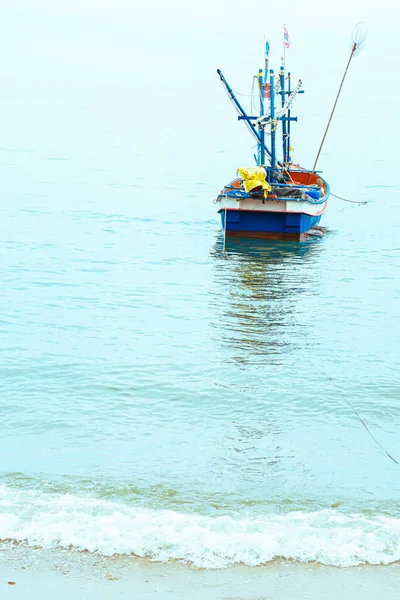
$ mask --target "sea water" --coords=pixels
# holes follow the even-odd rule
[[[254,30],[242,32],[238,9],[221,2],[212,11],[196,6],[190,16],[176,8],[175,19],[160,5],[154,15],[144,6],[137,11],[121,0],[114,5],[62,3],[54,7],[37,1],[31,15],[9,7],[2,42],[11,57],[1,81],[1,197],[0,210],[1,278],[0,298],[1,352],[0,540],[5,552],[9,544],[146,557],[162,561],[178,560],[206,568],[265,564],[277,557],[332,565],[387,564],[400,560],[400,431],[398,341],[400,207],[396,161],[398,122],[390,120],[390,104],[380,88],[370,89],[371,72],[378,66],[380,83],[388,76],[396,50],[371,11],[372,41],[353,64],[319,164],[334,193],[364,204],[351,204],[333,197],[317,231],[300,243],[228,239],[225,248],[214,198],[242,164],[252,164],[252,141],[238,122],[213,70],[221,67],[246,108],[250,108],[251,76],[262,64],[262,41],[268,15],[263,3],[256,6],[260,19]],[[347,44],[356,10],[317,33],[306,20],[291,20],[292,43],[286,57],[308,91],[295,103],[302,121],[292,125],[295,159],[311,168],[348,57]],[[280,35],[273,29],[275,63],[280,62]],[[377,50],[386,47],[388,60],[379,64]]]

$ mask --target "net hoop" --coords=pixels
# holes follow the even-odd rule
[[[364,42],[366,38],[367,34],[367,26],[365,22],[360,22],[354,27],[352,35],[352,41],[358,45]]]

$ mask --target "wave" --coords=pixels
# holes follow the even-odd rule
[[[238,563],[253,566],[264,564],[278,558],[307,562],[314,561],[327,565],[346,567],[364,564],[388,564],[400,560],[400,518],[381,515],[346,514],[333,509],[310,512],[296,511],[278,515],[272,513],[252,518],[235,519],[231,516],[212,517],[195,514],[184,514],[169,510],[157,510],[128,506],[117,502],[68,494],[53,494],[32,490],[18,490],[0,485],[0,538],[3,543],[11,542],[49,549],[64,548],[101,554],[105,556],[118,555],[133,555],[159,561],[176,560],[204,568],[223,568]]]

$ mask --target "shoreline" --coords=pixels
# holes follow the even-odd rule
[[[276,560],[263,566],[252,567],[237,565],[222,569],[200,569],[179,563],[164,563],[131,557],[104,557],[86,552],[73,552],[65,550],[43,550],[14,547],[1,551],[0,574],[1,598],[16,600],[82,600],[96,600],[100,598],[164,598],[204,600],[293,600],[298,598],[316,600],[327,597],[331,600],[351,600],[356,597],[365,600],[393,600],[398,597],[398,583],[400,576],[400,563],[379,566],[365,565],[354,567],[331,567],[313,563],[299,563],[291,561]],[[14,581],[16,585],[9,585],[7,581]]]

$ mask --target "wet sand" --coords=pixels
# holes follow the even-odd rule
[[[365,600],[393,600],[400,597],[400,563],[384,566],[364,566],[348,568],[339,568],[282,561],[277,561],[261,567],[236,566],[221,570],[192,569],[189,565],[154,563],[150,561],[131,557],[100,557],[84,552],[30,550],[18,547],[0,553],[0,600],[95,600],[99,598],[164,598],[204,600],[279,600],[309,599],[350,600],[361,598]]]

